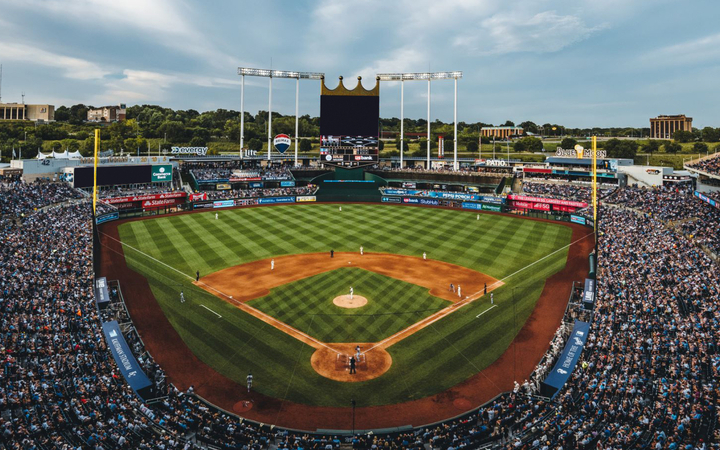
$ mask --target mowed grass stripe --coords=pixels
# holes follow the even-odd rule
[[[363,406],[393,403],[429,395],[456,384],[492,363],[506,348],[533,308],[546,278],[564,266],[567,251],[561,251],[513,277],[494,293],[497,307],[477,320],[475,316],[486,309],[489,301],[484,298],[414,334],[389,349],[394,361],[390,371],[378,379],[360,383],[337,383],[314,373],[309,360],[314,349],[189,284],[187,279],[136,253],[127,263],[137,271],[146,273],[155,297],[191,350],[220,372],[242,383],[248,370],[257,375],[259,392],[282,398],[288,389],[288,400],[328,406],[344,406],[343,398],[363,398]],[[175,268],[191,266],[186,272],[194,274],[197,255],[205,257],[208,273],[230,266],[283,254],[336,251],[358,251],[361,244],[369,252],[385,252],[421,256],[425,250],[431,258],[471,268],[501,279],[569,243],[571,232],[566,226],[482,213],[478,221],[474,212],[367,204],[347,204],[340,213],[336,204],[318,204],[223,210],[216,222],[215,211],[125,223],[120,228],[121,239]],[[416,299],[428,297],[428,290],[414,286],[418,293],[398,287],[397,281],[379,282],[357,273],[322,282],[311,278],[274,290],[278,303],[267,303],[265,307],[315,335],[324,334],[327,341],[368,342],[402,329],[448,304],[442,300],[426,306]],[[342,310],[331,304],[333,296],[346,294],[352,284],[357,295],[366,295],[372,302],[359,310]],[[221,314],[227,323],[220,325],[215,315],[179,307],[178,290],[183,285],[188,303],[199,301]],[[291,387],[288,383],[293,366],[277,362],[298,360]],[[179,220],[184,224],[171,227],[144,225]],[[373,310],[379,297],[385,303]],[[455,350],[449,348],[444,339],[454,343]],[[210,247],[220,258],[206,250]],[[184,225],[195,231],[189,234]]]

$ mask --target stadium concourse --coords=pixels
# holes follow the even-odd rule
[[[720,271],[710,255],[718,250],[719,211],[684,190],[622,188],[605,198],[598,247],[598,298],[585,351],[568,384],[552,402],[537,397],[536,381],[527,381],[468,415],[436,425],[385,436],[365,435],[351,438],[353,448],[457,448],[619,449],[623,448],[694,449],[718,448],[720,440],[717,411],[719,398]],[[15,180],[0,180],[0,309],[0,342],[4,366],[0,376],[0,448],[35,449],[94,448],[185,449],[189,448],[264,449],[349,448],[342,437],[297,433],[249,423],[205,405],[190,392],[180,392],[165,382],[165,377],[130,329],[123,333],[161,399],[151,404],[144,403],[124,381],[104,342],[101,321],[115,319],[97,311],[93,294],[91,217],[89,204],[78,193],[59,183],[26,184]],[[562,324],[536,374],[546,373],[567,334],[567,326]]]

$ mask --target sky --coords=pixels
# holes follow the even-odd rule
[[[570,127],[649,126],[649,118],[662,114],[685,114],[694,118],[694,127],[720,127],[717,87],[720,79],[720,3],[716,0],[419,0],[292,1],[86,0],[0,0],[0,62],[3,66],[2,101],[20,103],[24,91],[26,103],[65,105],[157,104],[177,109],[240,109],[240,80],[236,68],[244,67],[325,73],[327,86],[336,87],[340,74],[351,87],[361,75],[366,88],[373,86],[376,73],[443,71],[463,71],[458,87],[458,121],[503,124],[506,120],[561,124]],[[431,120],[453,120],[453,80],[431,83]],[[427,118],[427,81],[405,82],[404,117]],[[245,110],[254,113],[268,108],[268,78],[245,77]],[[274,79],[272,111],[295,114],[295,80]],[[319,115],[320,81],[300,81],[300,114]],[[381,83],[381,117],[400,117],[399,83]]]

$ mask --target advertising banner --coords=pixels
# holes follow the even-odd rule
[[[416,183],[414,182],[403,182],[402,185],[403,188],[408,188],[413,189],[417,187]]]
[[[279,134],[274,137],[273,143],[274,147],[283,155],[291,145],[291,139],[288,135],[284,134]]]
[[[151,182],[168,182],[172,181],[172,165],[153,165],[151,171]]]
[[[208,147],[171,147],[171,154],[187,155],[191,155],[204,156],[208,153]]]
[[[254,176],[256,177],[231,177],[227,180],[230,182],[235,182],[254,181],[262,181],[262,178],[258,176]]]
[[[101,309],[106,307],[109,303],[110,300],[108,286],[107,282],[106,277],[100,277],[95,280],[95,298],[97,306]]]
[[[554,398],[557,393],[566,383],[579,359],[587,339],[590,325],[585,322],[575,320],[574,326],[563,351],[551,372],[541,385],[541,394],[550,397]]]
[[[190,194],[189,199],[189,201],[193,202],[196,201],[203,201],[207,200],[207,193],[203,192],[202,193],[198,193]]]
[[[464,202],[462,204],[462,208],[467,209],[481,210],[482,206],[482,205],[478,203]]]
[[[263,183],[261,182],[249,182],[248,184],[249,188],[261,188],[263,187]]]
[[[117,321],[104,322],[102,326],[105,338],[116,362],[123,376],[133,390],[141,397],[145,398],[144,394],[152,384],[145,374],[135,358],[132,354],[129,347],[122,334]]]
[[[99,224],[104,223],[110,221],[119,219],[119,212],[110,212],[112,213],[108,213],[96,216],[96,224]]]
[[[713,199],[697,191],[694,191],[694,196],[698,197],[701,200],[716,208],[720,208],[720,203]]]
[[[546,203],[554,205],[558,205],[567,206],[578,208],[583,208],[588,206],[588,204],[584,202],[548,198],[529,196],[513,194],[509,194],[507,198],[510,200],[514,200],[528,202],[539,202]]]
[[[208,202],[206,203],[199,203],[195,204],[193,208],[196,209],[214,208],[214,202]]]
[[[585,225],[586,221],[585,217],[575,215],[571,215],[571,222],[583,225]]]
[[[595,280],[590,278],[586,278],[584,287],[583,298],[583,305],[586,310],[590,310],[593,309],[595,298]]]
[[[270,197],[268,198],[259,198],[258,200],[258,204],[266,204],[287,203],[294,203],[295,201],[295,197]]]
[[[187,196],[187,192],[171,192],[173,193],[157,194],[149,194],[133,196],[118,197],[106,199],[103,200],[104,202],[112,204],[132,202],[148,200],[154,200],[172,198],[183,198]]]
[[[258,205],[257,199],[236,199],[235,201],[235,205],[238,206]]]
[[[382,202],[393,203],[400,203],[401,201],[401,199],[397,197],[382,197],[381,200]]]
[[[296,199],[297,202],[315,202],[316,200],[316,196],[297,196]]]
[[[221,201],[214,201],[213,204],[213,208],[219,208],[230,207],[235,206],[235,202],[232,200],[223,200]]]
[[[546,211],[550,211],[551,205],[547,203],[540,203],[520,201],[514,201],[511,206],[518,208],[528,209],[532,209]]]
[[[280,186],[283,187],[294,187],[295,185],[295,181],[281,181]]]
[[[501,212],[502,212],[502,207],[498,205],[492,205],[482,204],[482,210],[486,211]]]
[[[415,198],[408,198],[406,197],[402,199],[402,202],[406,204],[419,204],[420,200],[421,199]]]
[[[231,185],[229,184],[222,183],[216,185],[216,190],[229,190],[231,189]]]
[[[429,199],[419,198],[420,202],[418,203],[425,205],[429,205],[436,206],[440,205],[440,201],[435,199]]]
[[[147,200],[142,202],[143,209],[157,208],[160,207],[172,206],[183,203],[185,202],[181,199],[162,199],[158,200]]]

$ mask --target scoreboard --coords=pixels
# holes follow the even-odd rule
[[[357,165],[360,163],[370,163],[378,161],[378,141],[377,137],[369,136],[321,136],[320,156],[322,161],[329,162],[340,163],[343,165]]]
[[[321,136],[320,157],[322,162],[346,166],[354,166],[374,163],[378,162],[379,138],[379,81],[376,81],[375,88],[368,90],[364,89],[359,78],[357,86],[353,89],[348,89],[342,84],[342,77],[337,88],[331,89],[326,87],[323,79],[320,110],[320,132]]]

